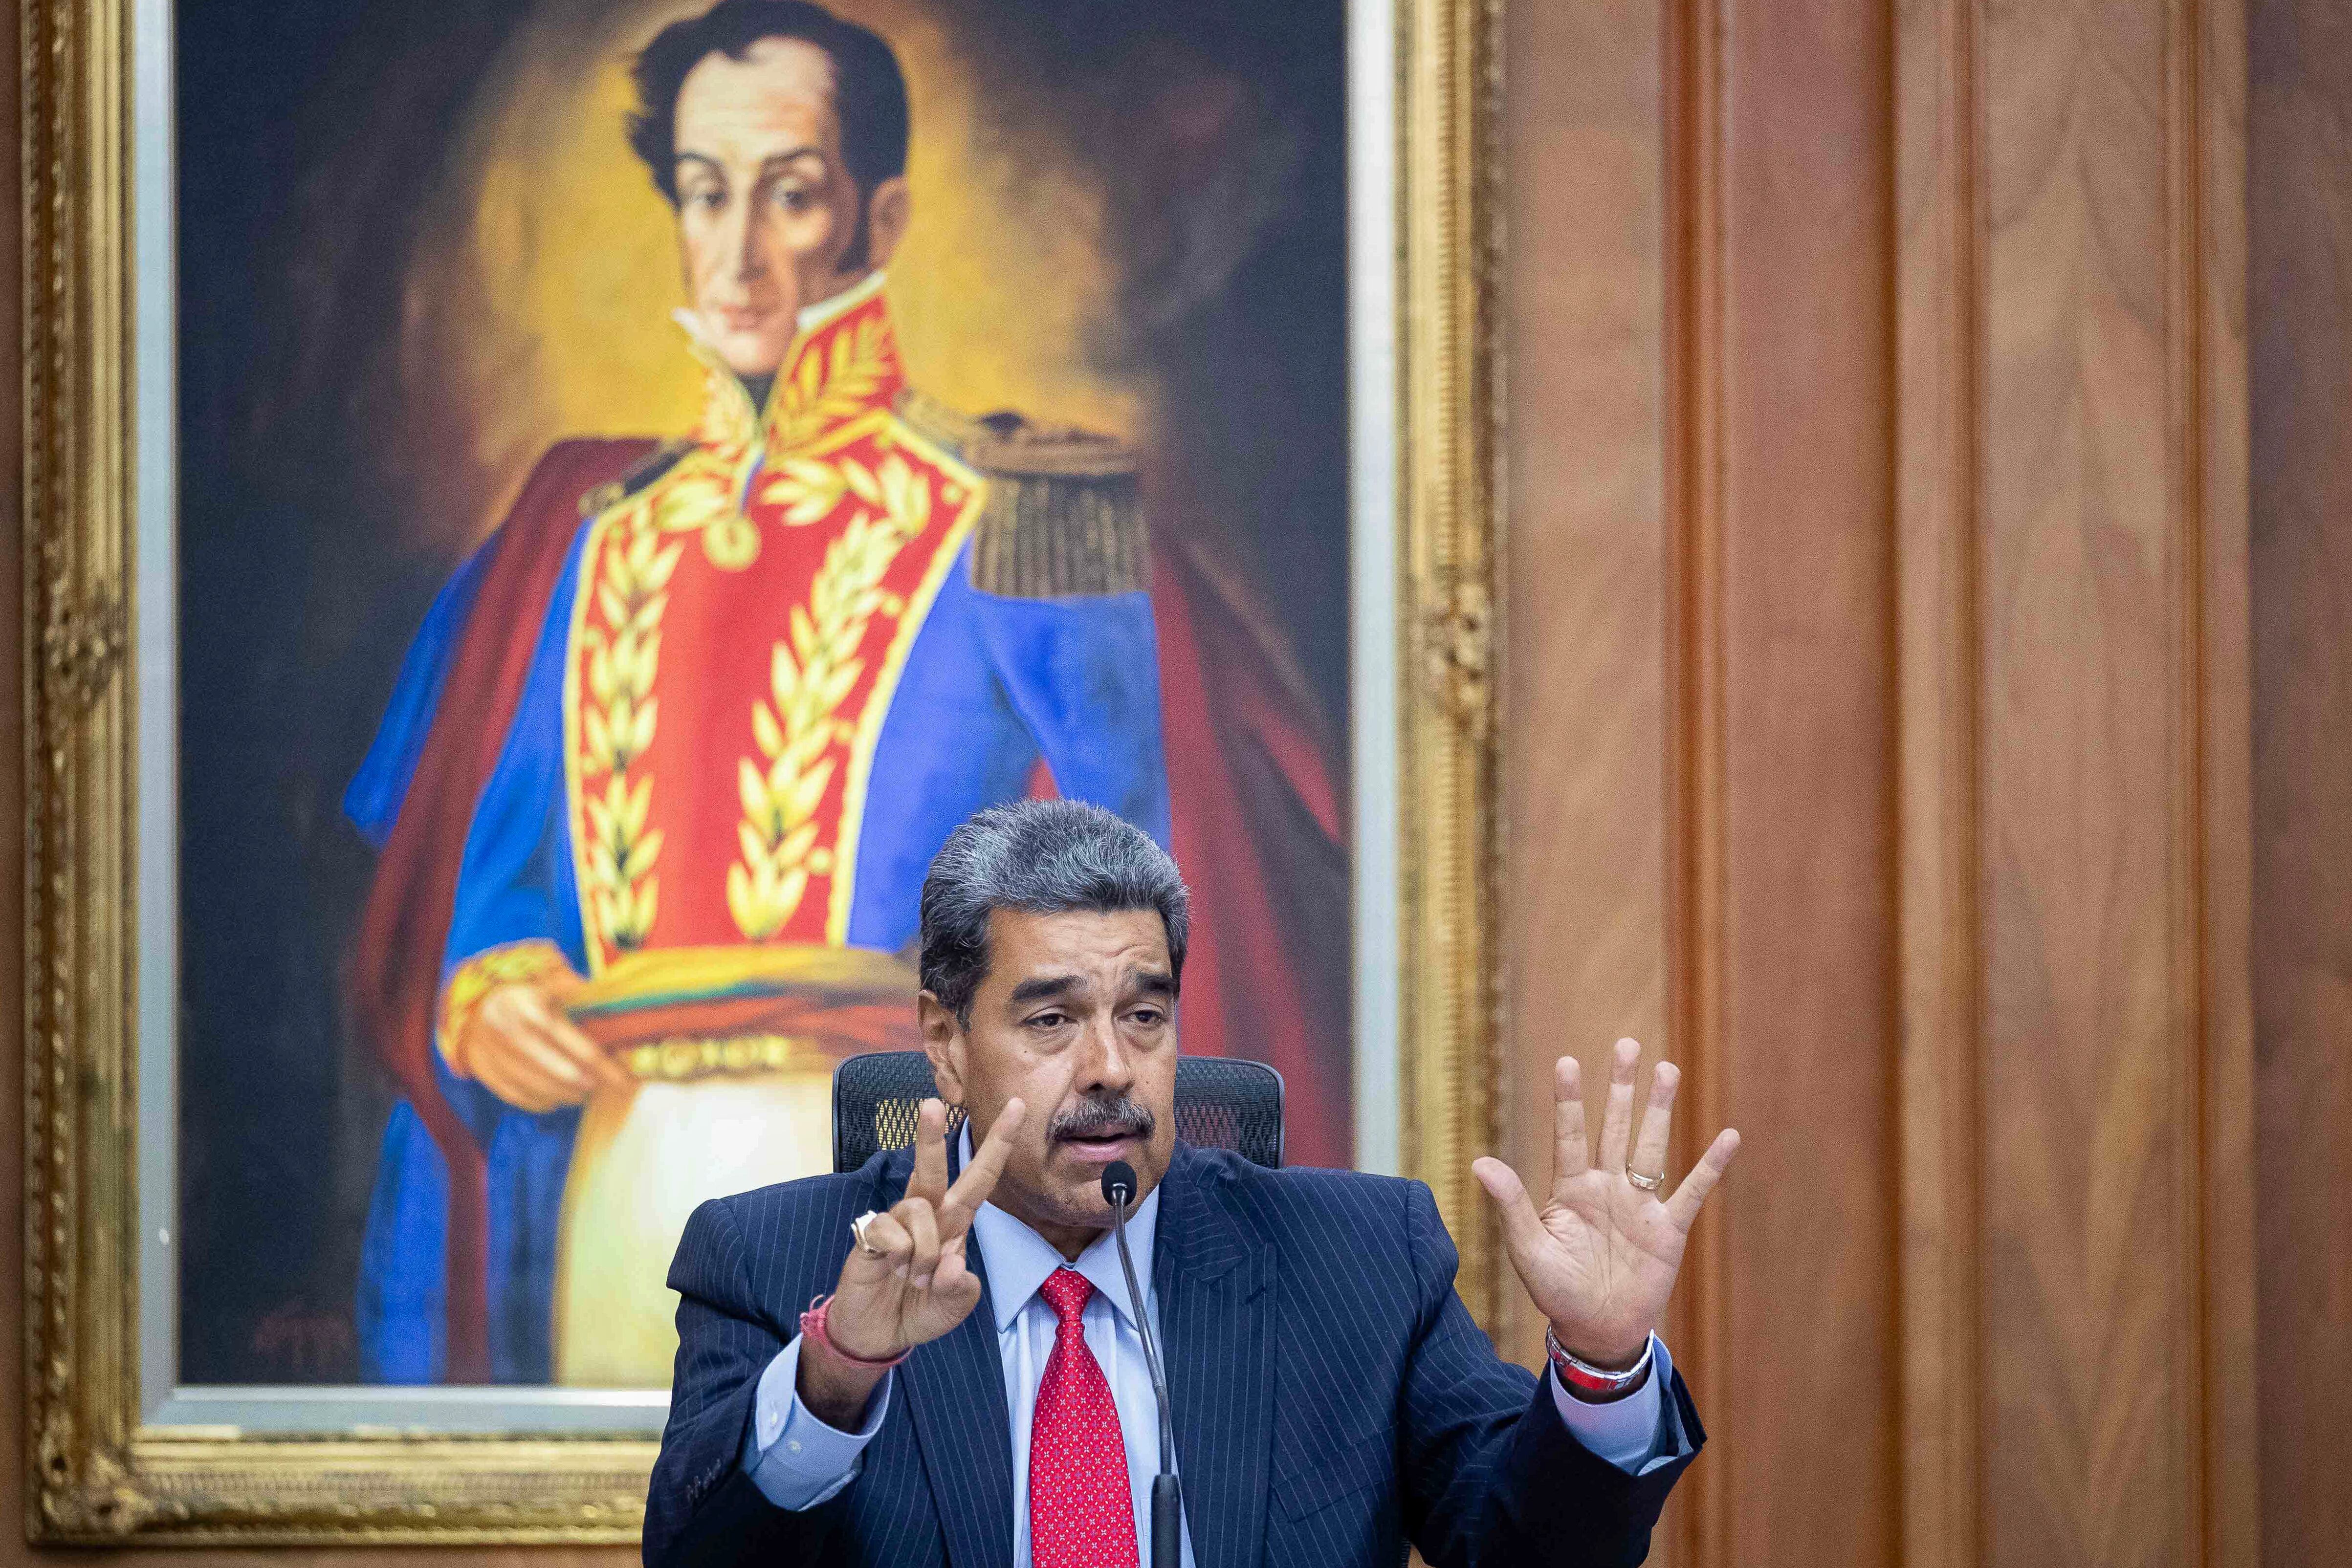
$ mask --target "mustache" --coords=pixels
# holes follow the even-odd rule
[[[1084,1100],[1057,1112],[1047,1125],[1048,1139],[1054,1141],[1125,1132],[1149,1140],[1156,1129],[1156,1117],[1149,1106],[1130,1097],[1125,1095]]]

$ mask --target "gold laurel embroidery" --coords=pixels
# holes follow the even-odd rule
[[[640,946],[655,924],[659,882],[652,873],[664,834],[646,829],[653,780],[628,776],[631,765],[645,755],[654,737],[659,701],[653,696],[668,582],[682,553],[683,542],[662,547],[655,498],[646,496],[621,519],[614,543],[605,549],[593,609],[601,624],[585,628],[587,699],[582,703],[583,795],[589,830],[585,858],[593,905],[606,938],[623,951]],[[601,774],[605,779],[601,795],[589,792],[586,780]]]
[[[760,426],[760,412],[741,380],[711,350],[698,343],[693,350],[705,369],[705,402],[695,441],[703,448],[725,454],[731,464],[739,459],[753,446]]]
[[[738,827],[741,859],[729,870],[727,887],[730,913],[748,940],[766,940],[796,913],[811,878],[833,871],[831,846],[819,844],[815,814],[838,766],[832,749],[848,740],[855,727],[836,715],[866,668],[858,650],[877,612],[897,617],[905,611],[904,599],[879,587],[900,551],[929,526],[931,497],[928,480],[894,452],[872,468],[847,456],[835,460],[842,491],[863,505],[829,548],[803,605],[791,609],[788,637],[772,647],[771,695],[752,706],[753,737],[766,767],[747,756],[739,760],[739,789],[745,815]]]
[[[709,563],[722,570],[740,571],[751,566],[759,555],[760,538],[756,528],[735,502],[742,482],[738,473],[742,459],[725,449],[697,445],[676,465],[652,497],[652,525],[664,534],[698,533]]]
[[[789,527],[803,527],[818,522],[834,513],[847,492],[841,465],[810,458],[784,456],[774,460],[774,465],[761,479],[760,499],[765,505],[782,508],[782,520]]]
[[[834,424],[865,412],[875,401],[892,367],[887,318],[876,309],[845,322],[824,347],[812,346],[772,392],[766,446],[771,458],[782,458],[808,444]]]
[[[436,1045],[453,1071],[462,1077],[471,1077],[470,1070],[457,1049],[466,1027],[491,991],[505,984],[533,981],[569,969],[567,961],[553,942],[536,938],[490,947],[464,961],[450,976],[444,988],[436,1032]]]
[[[705,411],[697,446],[667,474],[657,506],[658,526],[666,532],[698,532],[707,559],[721,570],[741,571],[756,561],[761,547],[758,528],[745,514],[746,491],[756,486],[759,503],[782,507],[786,524],[801,527],[832,514],[844,490],[827,465],[791,456],[833,426],[865,412],[877,399],[892,368],[887,319],[877,312],[845,323],[826,340],[812,345],[772,392],[764,444],[754,440],[757,414],[737,377],[718,363],[709,364]]]

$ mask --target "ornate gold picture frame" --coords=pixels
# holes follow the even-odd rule
[[[174,1306],[140,1285],[159,1217],[140,1207],[159,1160],[169,1182],[173,1103],[140,1072],[142,1020],[171,1014],[147,956],[177,936],[142,924],[172,865],[142,854],[142,794],[171,788],[170,764],[141,751],[138,672],[168,619],[142,590],[141,518],[173,503],[139,463],[141,324],[171,320],[171,254],[141,242],[170,189],[142,186],[138,157],[140,28],[169,24],[165,0],[26,0],[24,9],[25,536],[27,1521],[37,1542],[100,1543],[633,1541],[656,1444],[571,1421],[566,1431],[457,1432],[417,1416],[292,1437],[157,1416]],[[1357,1013],[1393,1019],[1391,1051],[1359,1057],[1379,1097],[1393,1066],[1392,1150],[1377,1160],[1429,1182],[1461,1248],[1463,1296],[1489,1322],[1496,1308],[1496,1243],[1467,1163],[1495,1140],[1496,464],[1492,199],[1496,0],[1355,0],[1349,20],[1350,280],[1359,489],[1389,504],[1357,522],[1357,629],[1392,627],[1391,644],[1358,653],[1357,912],[1389,961],[1358,966]]]

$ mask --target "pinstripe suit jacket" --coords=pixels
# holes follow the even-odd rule
[[[1423,1184],[1330,1170],[1265,1171],[1232,1155],[1179,1145],[1162,1188],[1153,1266],[1185,1509],[1198,1568],[1395,1568],[1409,1539],[1435,1568],[1640,1563],[1665,1495],[1704,1437],[1679,1376],[1665,1417],[1681,1425],[1683,1456],[1635,1478],[1588,1452],[1570,1436],[1534,1375],[1500,1359],[1453,1290],[1457,1255]],[[769,1505],[740,1464],[761,1373],[795,1332],[798,1311],[836,1281],[855,1215],[898,1201],[912,1164],[904,1151],[877,1156],[857,1172],[796,1181],[706,1203],[691,1218],[668,1279],[682,1298],[672,1408],[649,1494],[643,1547],[649,1568],[730,1563],[1012,1568],[1011,1453],[1002,1364],[988,1304],[909,1357],[856,1480],[824,1505],[796,1514]]]

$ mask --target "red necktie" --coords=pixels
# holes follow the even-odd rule
[[[1082,1312],[1095,1288],[1083,1275],[1063,1267],[1045,1279],[1039,1292],[1057,1317],[1056,1340],[1044,1373],[1034,1408],[1029,1472],[1031,1548],[1034,1568],[1132,1568],[1139,1559],[1129,1479],[1118,1414],[1106,1376],[1083,1338]]]

